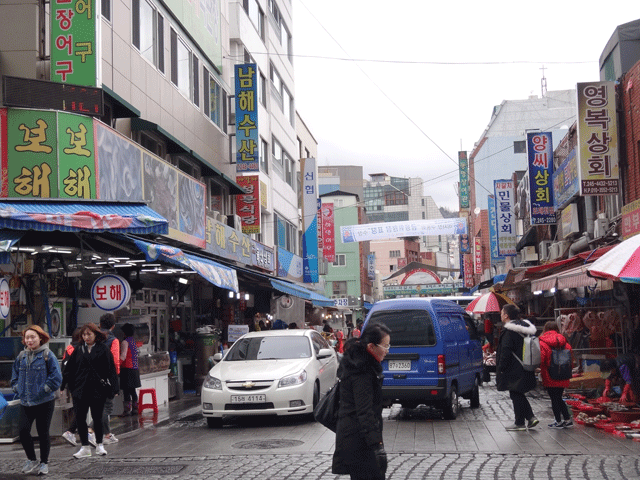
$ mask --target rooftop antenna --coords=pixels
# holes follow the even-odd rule
[[[545,70],[544,64],[540,69],[542,70],[541,89],[541,93],[543,98],[546,97],[547,91],[547,83],[544,72]]]

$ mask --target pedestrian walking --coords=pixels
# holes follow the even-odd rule
[[[502,307],[501,316],[503,326],[498,339],[498,345],[496,353],[496,386],[498,391],[508,391],[513,404],[515,419],[515,423],[505,428],[509,431],[523,431],[528,428],[532,428],[539,424],[539,420],[535,416],[528,400],[525,395],[529,391],[535,388],[537,382],[534,371],[526,371],[518,360],[522,355],[523,350],[524,336],[536,334],[536,328],[529,320],[519,318],[520,312],[519,308],[511,303]]]
[[[564,390],[570,386],[569,380],[556,380],[550,377],[549,368],[553,349],[559,349],[571,351],[571,346],[564,336],[559,333],[559,328],[556,321],[549,321],[544,324],[543,332],[540,337],[541,362],[540,368],[542,383],[550,398],[555,419],[554,423],[547,425],[551,428],[559,429],[573,427],[573,421],[566,405],[562,398]]]
[[[50,351],[46,345],[50,337],[41,327],[35,325],[29,327],[22,332],[22,342],[26,347],[17,357],[13,365],[10,386],[20,400],[19,437],[23,448],[27,456],[27,460],[21,472],[26,474],[33,473],[40,475],[48,474],[48,463],[51,443],[49,431],[55,405],[55,393],[60,387],[62,380],[61,370],[56,356]],[[37,460],[31,430],[34,420],[39,439],[40,461]]]
[[[346,342],[343,357],[338,370],[340,403],[336,433],[336,444],[332,464],[332,474],[349,475],[352,480],[384,480],[387,467],[387,459],[382,436],[382,385],[383,377],[381,363],[390,348],[390,331],[384,324],[368,324],[360,338],[351,338]]]
[[[63,356],[62,364],[65,365],[70,358],[75,348],[82,343],[81,328],[79,327],[73,331],[71,342],[67,347]],[[77,445],[76,437],[77,429],[77,423],[74,413],[70,423],[69,429],[62,434],[62,437],[73,446]],[[60,389],[61,391],[68,388],[63,379]]]
[[[120,386],[123,392],[123,404],[124,408],[122,416],[138,415],[138,397],[135,389],[141,387],[138,363],[138,356],[139,352],[134,337],[134,327],[131,323],[126,323],[120,327],[125,337],[120,346],[120,359],[121,363],[120,374]]]
[[[117,393],[120,389],[119,385],[120,363],[120,343],[118,338],[116,338],[113,332],[115,325],[115,317],[113,313],[106,313],[100,317],[100,329],[106,336],[105,345],[110,349],[115,367],[117,384],[114,386]],[[110,416],[113,412],[113,398],[106,397],[105,404],[102,415],[103,437],[103,444],[108,444],[117,443],[118,439],[111,433],[110,426]],[[95,433],[89,435],[89,442],[95,445]],[[95,418],[92,423],[95,424]]]
[[[106,398],[115,396],[116,391],[117,377],[111,352],[104,343],[106,336],[95,324],[89,323],[81,327],[82,344],[76,348],[65,366],[63,374],[65,383],[69,386],[72,396],[78,431],[82,446],[79,451],[74,454],[75,458],[91,457],[91,450],[89,446],[88,429],[86,418],[90,410],[93,419],[98,419],[94,424],[96,440],[96,455],[107,455],[103,445],[103,426],[101,420]]]

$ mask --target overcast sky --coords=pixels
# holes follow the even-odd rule
[[[542,66],[549,91],[575,88],[577,82],[599,80],[598,59],[616,26],[640,18],[640,3],[636,0],[597,2],[593,0],[564,0],[528,2],[501,1],[369,0],[292,0],[296,108],[318,142],[318,165],[363,165],[365,175],[383,172],[393,176],[420,177],[425,181],[425,194],[432,196],[438,205],[457,210],[458,201],[453,187],[457,179],[457,151],[471,151],[490,120],[493,107],[505,100],[518,100],[541,94]]]

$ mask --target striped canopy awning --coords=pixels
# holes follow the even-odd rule
[[[168,234],[168,221],[159,214],[144,204],[133,204],[90,202],[36,201],[4,201],[0,202],[0,228],[23,230],[77,232],[82,231],[145,234]]]

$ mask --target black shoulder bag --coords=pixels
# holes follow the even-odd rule
[[[101,394],[108,399],[113,399],[115,396],[115,390],[108,378],[107,379],[103,378],[97,373],[92,364],[90,360],[89,362],[90,368],[99,380],[99,386]],[[82,348],[84,349],[85,347],[83,344]]]
[[[337,426],[340,395],[340,379],[338,379],[336,383],[319,401],[313,413],[316,421],[317,421],[327,428],[336,433]]]

